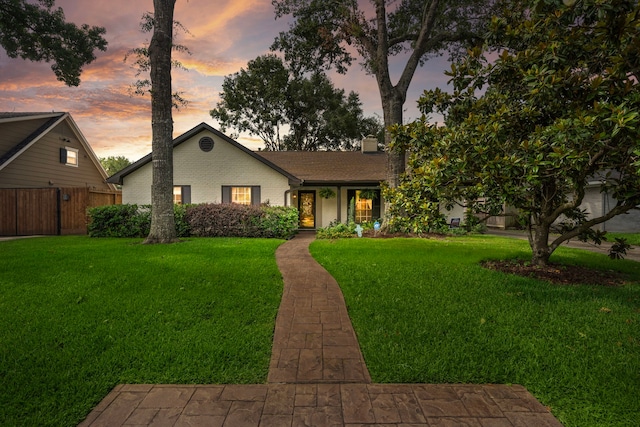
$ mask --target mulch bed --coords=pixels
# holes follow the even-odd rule
[[[626,281],[626,277],[619,272],[598,270],[582,266],[568,265],[550,264],[546,266],[535,266],[523,260],[500,260],[498,261],[485,261],[481,263],[485,268],[526,277],[530,277],[551,282],[560,285],[576,285],[580,284],[585,285],[618,286],[623,285]]]

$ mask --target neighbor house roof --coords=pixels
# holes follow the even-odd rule
[[[201,132],[205,130],[210,132],[264,164],[268,166],[288,178],[290,182],[299,182],[299,180],[294,176],[263,157],[259,156],[253,151],[245,147],[207,124],[203,122],[193,128],[180,136],[173,140],[173,146],[174,148]],[[123,184],[123,178],[145,165],[151,162],[152,158],[152,152],[139,160],[116,173],[107,179],[107,182],[117,184]]]
[[[282,168],[301,180],[304,185],[329,185],[352,184],[362,184],[377,185],[386,179],[386,155],[382,152],[369,152],[353,151],[349,152],[341,151],[261,151],[257,154]]]
[[[0,123],[38,119],[49,119],[41,125],[25,138],[14,145],[4,152],[0,152],[0,169],[4,168],[8,164],[15,159],[50,130],[54,128],[56,125],[64,120],[66,113],[16,113],[0,112]]]
[[[24,121],[45,120],[41,125],[36,128],[27,136],[23,139],[7,149],[0,151],[0,170],[4,169],[28,149],[39,141],[48,133],[61,123],[66,122],[76,136],[79,142],[85,150],[96,169],[105,180],[107,175],[97,156],[71,116],[69,112],[0,112],[0,123],[4,123]],[[113,184],[108,186],[115,190]]]

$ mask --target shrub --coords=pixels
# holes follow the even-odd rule
[[[348,224],[338,223],[332,223],[327,227],[317,229],[316,236],[317,239],[328,239],[345,238],[349,238],[354,237],[356,232],[355,229],[356,225],[353,223]]]
[[[248,206],[236,204],[202,204],[193,206],[187,209],[186,220],[189,224],[192,235],[202,237],[257,237],[290,238],[298,229],[298,212],[296,208],[276,206]]]
[[[88,233],[90,237],[137,237],[142,238],[147,236],[150,232],[151,216],[151,205],[123,204],[125,205],[115,205],[95,207],[88,210],[90,221],[88,227]],[[182,205],[174,205],[174,211],[176,227],[176,232],[178,237],[188,237],[190,234],[189,225],[185,219],[186,210],[188,206]]]
[[[260,220],[260,227],[263,233],[263,237],[279,238],[286,239],[290,238],[297,232],[299,217],[297,208],[278,206],[263,206],[262,211],[263,214]]]
[[[88,233],[90,237],[144,237],[149,233],[150,221],[150,210],[134,204],[128,204],[124,205],[110,205],[90,208],[88,211],[89,218]]]
[[[287,239],[294,235],[298,227],[298,212],[296,208],[276,206],[246,206],[235,204],[202,204],[198,205],[174,205],[174,211],[177,237],[197,236],[202,237],[266,237]],[[151,205],[133,205],[115,205],[92,208],[88,211],[90,219],[88,229],[90,237],[145,237],[149,234],[151,218]]]
[[[195,205],[188,209],[186,213],[186,219],[190,226],[192,235],[200,237],[247,237],[254,236],[259,234],[259,219],[261,215],[261,211],[260,207],[235,204],[218,204],[211,203]]]
[[[186,218],[186,213],[191,205],[187,205],[181,204],[179,205],[175,204],[174,207],[175,224],[177,237],[189,237],[191,233],[190,232],[190,226]]]

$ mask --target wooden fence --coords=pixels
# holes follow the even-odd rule
[[[91,207],[115,204],[121,204],[121,192],[101,192],[82,187],[78,188],[71,188],[11,189],[0,189],[0,236],[49,235],[83,234],[87,233],[87,209]]]

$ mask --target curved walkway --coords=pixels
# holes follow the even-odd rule
[[[311,233],[300,233],[297,237],[281,245],[276,252],[276,260],[284,280],[284,291],[276,322],[273,347],[267,384],[253,385],[119,385],[91,412],[81,426],[257,426],[405,426],[556,426],[562,426],[524,387],[517,385],[472,385],[372,384],[338,284],[309,254],[308,247],[315,235]]]

